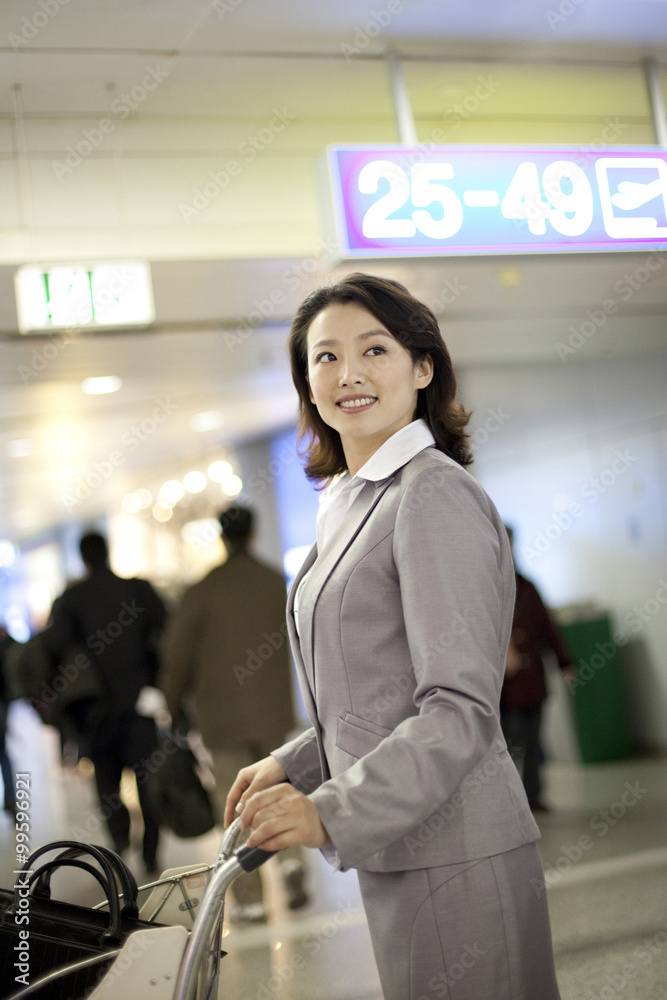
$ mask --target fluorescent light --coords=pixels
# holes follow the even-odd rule
[[[197,432],[205,432],[210,430],[214,430],[222,426],[224,422],[224,415],[218,411],[205,411],[193,415],[190,420],[190,425],[193,430]]]
[[[220,522],[215,518],[206,518],[187,522],[183,527],[181,531],[181,535],[184,540],[191,545],[198,551],[209,549],[217,544],[221,534],[221,529]]]
[[[160,500],[165,504],[172,505],[178,502],[183,496],[185,491],[183,486],[179,481],[171,480],[164,483],[159,494]]]
[[[4,540],[0,540],[0,567],[10,567],[16,562],[16,550],[11,541],[3,539]]]
[[[142,488],[136,491],[136,496],[139,498],[140,502],[141,509],[146,509],[152,505],[153,499],[151,493],[146,488]]]
[[[80,385],[84,393],[92,395],[113,393],[119,390],[122,386],[122,380],[116,376],[102,376],[98,377],[85,378]]]
[[[243,486],[241,478],[236,475],[232,475],[224,480],[221,486],[222,492],[231,497],[236,497],[241,493]]]
[[[155,519],[160,522],[167,522],[172,516],[173,512],[171,506],[170,506],[162,501],[158,501],[154,506],[152,512]]]
[[[137,493],[129,493],[122,498],[121,505],[126,512],[132,514],[136,513],[142,508],[141,500]]]
[[[32,442],[27,439],[16,439],[7,443],[6,448],[6,453],[8,457],[23,457],[32,455],[34,450]]]
[[[220,460],[214,462],[209,466],[208,475],[211,480],[216,483],[221,483],[228,479],[233,473],[232,467],[228,462]]]
[[[206,478],[203,473],[196,471],[192,471],[184,476],[184,483],[185,487],[189,492],[194,494],[202,492],[206,488],[207,482]]]

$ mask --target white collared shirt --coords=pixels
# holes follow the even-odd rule
[[[334,480],[321,495],[316,525],[318,557],[366,482],[380,482],[390,476],[426,448],[435,445],[435,440],[426,422],[419,418],[400,429],[384,442],[352,478],[348,471]],[[298,614],[301,590],[308,576],[307,572],[300,582],[295,595],[293,609],[296,629],[299,633]]]
[[[352,478],[348,472],[334,480],[322,494],[317,517],[316,530],[318,550],[319,555],[365,483],[369,481],[377,483],[389,477],[424,449],[435,444],[435,440],[426,422],[422,419],[413,421],[396,432],[381,445]]]

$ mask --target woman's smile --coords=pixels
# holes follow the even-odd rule
[[[356,413],[367,410],[377,401],[377,397],[365,395],[367,396],[345,396],[338,400],[336,404],[339,408],[345,412]]]

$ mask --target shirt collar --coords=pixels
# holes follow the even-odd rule
[[[422,419],[418,419],[400,429],[387,439],[356,474],[359,478],[375,482],[388,478],[425,448],[435,445],[435,440],[426,422]]]
[[[371,457],[357,472],[352,478],[348,471],[334,479],[320,497],[320,505],[328,507],[346,486],[352,488],[362,486],[362,481],[380,482],[390,476],[424,449],[435,445],[435,440],[426,422],[422,419],[418,419],[403,427],[383,443]]]

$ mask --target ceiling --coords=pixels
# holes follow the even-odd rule
[[[663,0],[410,0],[317,2],[313,0],[118,0],[113,4],[99,0],[25,0],[0,7],[0,180],[4,194],[0,209],[0,538],[27,540],[66,520],[84,520],[118,504],[124,493],[201,467],[235,443],[293,423],[296,402],[286,363],[285,340],[290,317],[305,294],[333,273],[318,201],[315,165],[327,143],[397,141],[386,57],[389,48],[401,56],[420,141],[427,141],[435,124],[449,120],[453,142],[566,142],[589,149],[611,121],[621,142],[641,144],[655,141],[640,63],[648,57],[667,63],[667,2]],[[366,261],[363,268],[399,278],[442,315],[447,342],[459,367],[543,361],[559,363],[558,348],[638,265],[636,255]],[[135,259],[151,260],[157,321],[147,330],[44,337],[18,335],[13,277],[19,263]],[[589,338],[578,358],[652,351],[664,347],[667,282],[659,271],[606,319],[601,335]],[[498,75],[498,94],[476,113],[452,122],[451,110],[489,70]],[[118,375],[124,384],[114,395],[84,396],[80,380],[90,375]],[[199,202],[196,195],[236,157],[244,162],[240,174]],[[220,414],[218,427],[195,432],[192,418],[208,411]],[[64,500],[96,472],[100,482],[74,505]]]

